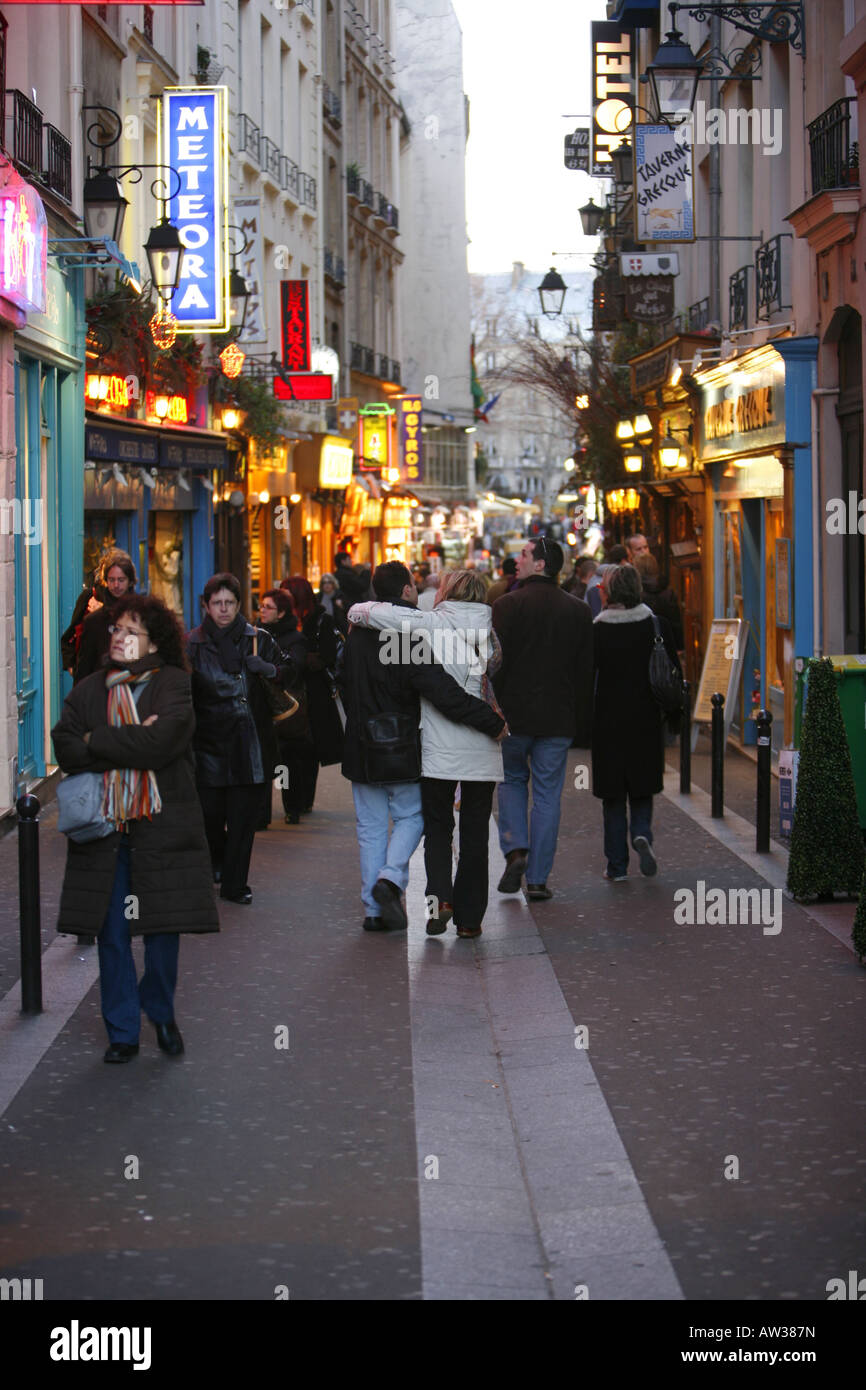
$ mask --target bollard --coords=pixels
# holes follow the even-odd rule
[[[21,987],[21,1012],[27,1014],[42,1013],[40,877],[39,873],[39,822],[40,802],[34,795],[20,796],[16,804],[18,816]]]
[[[756,819],[756,853],[767,853],[770,849],[771,758],[771,737],[772,713],[764,708],[757,712],[757,796]]]
[[[683,695],[683,705],[680,738],[680,794],[690,794],[691,786],[691,725],[690,684],[685,678],[682,683]]]
[[[711,818],[723,818],[724,814],[724,705],[725,699],[724,694],[716,692],[711,697],[712,713],[711,728]]]

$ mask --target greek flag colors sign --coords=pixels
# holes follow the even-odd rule
[[[163,94],[161,113],[161,145],[163,162],[178,172],[181,188],[175,193],[176,180],[168,174],[173,194],[166,204],[167,217],[177,226],[185,249],[179,285],[170,306],[179,323],[180,331],[225,332],[229,326],[230,311],[228,289],[229,266],[228,249],[227,91],[225,87],[168,88]]]

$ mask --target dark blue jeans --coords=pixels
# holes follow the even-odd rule
[[[627,820],[626,800],[604,799],[602,803],[604,827],[604,851],[607,857],[607,872],[616,876],[627,873],[629,861],[629,830],[632,846],[636,836],[645,836],[651,845],[653,840],[651,826],[653,801],[652,797],[640,798],[629,797],[630,827]]]
[[[174,995],[177,979],[179,940],[177,932],[146,935],[144,939],[145,973],[138,985],[130,938],[130,923],[125,914],[131,883],[129,846],[123,842],[119,847],[111,899],[103,927],[97,938],[100,973],[101,1008],[110,1043],[136,1044],[139,1040],[141,1010],[154,1023],[167,1023],[174,1019]]]

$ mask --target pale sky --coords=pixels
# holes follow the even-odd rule
[[[463,34],[464,88],[470,100],[470,126],[466,170],[469,271],[477,274],[508,270],[515,259],[542,273],[552,263],[562,271],[589,270],[599,241],[582,237],[577,209],[592,195],[599,204],[606,182],[564,167],[563,137],[589,120],[563,119],[567,114],[588,115],[590,96],[589,51],[590,21],[607,19],[603,0],[452,0]],[[589,252],[579,257],[551,259],[551,251]]]

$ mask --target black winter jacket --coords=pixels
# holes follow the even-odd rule
[[[415,760],[406,759],[406,777],[392,777],[391,781],[417,781],[418,776],[410,761],[420,768],[420,695],[424,695],[447,717],[456,723],[464,723],[495,738],[505,725],[489,704],[468,694],[435,662],[416,664],[387,664],[380,660],[382,649],[381,634],[374,630],[352,627],[347,640],[342,683],[347,717],[342,773],[353,782],[369,783],[374,781],[368,774],[365,731],[368,720],[379,714],[402,714],[410,717],[416,731]]]
[[[495,692],[508,722],[510,733],[540,737],[568,737],[584,748],[590,744],[593,668],[593,627],[588,604],[563,592],[554,580],[540,574],[521,581],[514,590],[495,601],[492,611],[493,626],[502,646],[503,663],[493,678]]]
[[[271,713],[260,677],[244,669],[238,674],[227,673],[221,665],[217,646],[202,626],[191,631],[187,639],[188,656],[192,667],[192,691],[196,722],[193,744],[196,766],[196,782],[203,786],[249,785],[270,781],[278,758]],[[253,655],[253,637],[257,637],[257,655],[275,666],[282,678],[284,665],[280,649],[267,631],[247,623],[239,645],[241,658]]]
[[[194,781],[191,741],[195,725],[189,674],[174,667],[161,667],[146,684],[137,705],[141,725],[114,727],[108,724],[105,672],[98,672],[76,685],[65,700],[60,719],[52,732],[57,761],[65,773],[132,767],[154,770],[162,803],[160,814],[129,823],[129,831],[81,844],[69,840],[57,931],[95,934],[101,930],[108,909],[115,875],[117,851],[123,837],[131,852],[131,892],[137,899],[137,916],[129,919],[130,934],[217,931],[219,926],[201,808]],[[155,724],[143,728],[143,722],[151,713],[158,716]],[[82,736],[91,732],[89,744]]]
[[[663,717],[649,684],[649,661],[655,633],[650,610],[642,604],[632,610],[606,609],[594,624],[596,681],[592,744],[592,789],[595,797],[621,800],[629,795],[642,799],[663,791],[664,763]],[[669,658],[679,666],[669,623],[659,617],[659,626]]]

